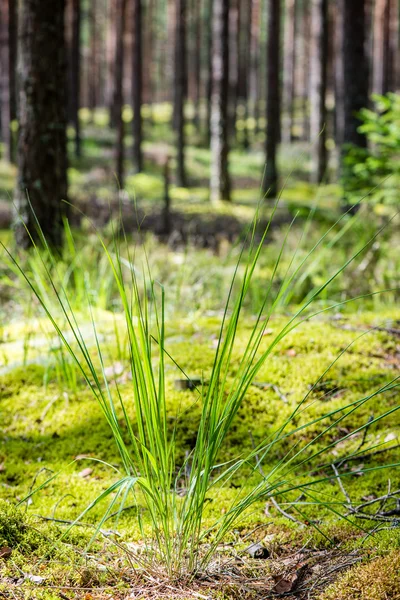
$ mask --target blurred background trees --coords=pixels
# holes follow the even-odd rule
[[[230,157],[241,153],[254,158],[263,192],[274,198],[283,182],[282,164],[296,154],[305,153],[303,177],[315,184],[346,181],[354,175],[354,154],[347,160],[349,145],[366,149],[369,143],[365,124],[360,130],[359,110],[371,107],[371,94],[395,92],[399,85],[399,0],[115,0],[56,0],[47,14],[43,3],[43,19],[38,21],[34,40],[28,15],[36,10],[34,0],[0,0],[0,100],[2,160],[17,164],[19,175],[16,198],[22,208],[26,192],[41,215],[41,202],[60,218],[59,201],[66,197],[67,162],[64,150],[66,135],[71,169],[84,170],[97,146],[108,146],[105,155],[111,178],[121,186],[137,173],[164,178],[166,163],[171,159],[171,183],[182,189],[207,189],[211,201],[232,200],[233,190],[246,187],[246,176],[240,182]],[[265,162],[264,177],[260,154]]]

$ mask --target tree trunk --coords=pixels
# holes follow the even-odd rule
[[[17,65],[18,43],[18,0],[8,0],[9,6],[9,81],[10,89],[9,93],[10,97],[10,116],[12,121],[17,119],[17,88],[16,81]],[[12,144],[12,157],[14,160],[14,144]]]
[[[93,111],[98,105],[98,40],[97,17],[97,0],[91,0],[89,12],[90,42],[90,61],[88,67],[89,82],[88,93],[89,95],[88,100],[88,104],[93,116]]]
[[[344,53],[343,49],[344,19],[344,4],[345,0],[338,0],[338,7],[335,16],[335,54],[336,56],[335,65],[335,140],[338,160],[340,159],[341,151],[341,147],[344,141]]]
[[[229,82],[228,105],[228,116],[229,138],[233,144],[236,140],[236,131],[237,111],[239,91],[240,82],[239,81],[240,47],[239,43],[240,39],[240,0],[231,0],[229,16]]]
[[[389,90],[389,59],[390,19],[390,0],[376,0],[374,14],[374,40],[373,63],[373,92],[377,94],[386,94]]]
[[[81,0],[72,0],[72,31],[70,53],[70,112],[71,121],[74,127],[75,133],[75,156],[81,157],[81,140],[79,115],[80,103],[80,78],[81,56],[81,47],[80,43],[81,31]]]
[[[250,71],[249,92],[249,96],[251,107],[251,114],[255,120],[255,134],[257,133],[258,123],[258,108],[259,86],[259,69],[260,47],[260,0],[253,0],[253,4],[251,28],[251,58]]]
[[[0,0],[0,99],[1,121],[1,133],[5,151],[4,156],[11,163],[13,159],[13,138],[11,128],[11,123],[13,116],[13,104],[15,106],[15,61],[15,54],[13,57],[13,32],[15,36],[15,4],[14,0]]]
[[[115,113],[117,121],[117,136],[116,159],[116,173],[118,186],[122,189],[124,185],[124,122],[122,117],[123,105],[123,92],[124,54],[124,39],[126,16],[126,0],[117,0],[116,13],[116,37],[115,60],[115,79],[114,102]]]
[[[134,169],[136,173],[141,172],[143,167],[142,142],[142,118],[141,114],[142,100],[142,86],[143,80],[142,57],[142,0],[134,0],[133,25],[133,74],[132,78],[133,94],[133,159]]]
[[[294,112],[294,86],[295,58],[296,54],[295,50],[296,32],[296,0],[286,0],[285,28],[284,33],[285,37],[284,44],[283,88],[282,99],[283,116],[282,131],[282,141],[287,144],[292,141],[292,136]]]
[[[277,156],[277,151],[280,135],[280,0],[269,0],[267,59],[267,99],[266,116],[267,120],[266,143],[266,165],[263,183],[263,190],[266,196],[273,197],[277,196],[278,176],[276,160]]]
[[[242,142],[245,149],[249,149],[249,136],[247,124],[248,116],[249,78],[251,58],[251,33],[252,11],[253,0],[239,0],[240,11],[239,30],[239,37],[238,44],[239,48],[238,57],[239,66],[238,71],[238,98],[241,109],[241,119],[243,123],[243,137]]]
[[[358,131],[360,123],[357,114],[360,109],[368,105],[368,64],[365,46],[365,0],[354,0],[350,2],[345,0],[343,4],[343,31],[342,35],[343,45],[343,86],[344,90],[343,109],[343,144],[351,143],[362,147],[366,147],[366,137]]]
[[[105,93],[106,97],[106,102],[109,112],[109,124],[110,128],[114,128],[116,126],[118,119],[116,112],[114,101],[116,86],[116,76],[115,71],[116,57],[115,53],[117,44],[116,37],[117,17],[117,0],[110,0],[108,4],[108,10],[107,14],[108,24],[106,34],[106,57],[107,67]]]
[[[325,175],[327,164],[326,139],[326,105],[328,42],[328,0],[312,0],[311,25],[311,59],[310,82],[310,131],[312,147],[312,165],[311,180],[315,183],[320,183]]]
[[[390,22],[388,56],[388,67],[389,71],[388,80],[388,85],[389,91],[396,91],[398,88],[400,83],[399,78],[399,54],[400,50],[399,45],[400,40],[399,23],[399,0],[391,0],[390,7]]]
[[[205,94],[206,94],[206,146],[209,147],[211,143],[211,115],[212,93],[212,67],[213,45],[212,25],[213,11],[213,0],[208,0],[207,5],[207,25],[206,29],[207,33],[206,45],[207,51],[206,58],[207,74]]]
[[[231,201],[231,186],[228,168],[228,101],[229,79],[229,14],[230,0],[214,0],[212,19],[213,42],[212,65],[212,87],[211,110],[211,161],[210,184],[210,198],[213,203],[222,200]]]
[[[33,238],[39,239],[35,218],[30,208],[30,203],[47,241],[51,246],[58,247],[62,244],[63,216],[67,214],[67,205],[61,201],[67,197],[66,112],[66,56],[64,34],[64,0],[26,0],[22,5],[20,33],[21,46],[20,67],[20,111],[18,157],[18,180],[16,192],[16,203],[20,218],[16,228],[16,239],[18,244],[25,247],[31,243],[21,219],[30,232]]]
[[[202,68],[201,59],[201,26],[202,22],[201,17],[202,4],[201,0],[194,0],[193,7],[193,17],[194,39],[194,55],[193,66],[194,70],[193,85],[193,96],[194,114],[193,121],[196,128],[198,131],[200,124],[200,110],[201,88],[201,66]]]
[[[177,0],[176,11],[176,32],[175,41],[176,45],[175,86],[175,110],[177,145],[177,184],[181,187],[186,187],[185,159],[184,155],[185,147],[184,131],[185,121],[184,111],[187,92],[187,50],[186,29],[187,7],[187,0]]]

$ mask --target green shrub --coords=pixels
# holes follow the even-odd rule
[[[368,148],[348,146],[344,162],[343,182],[346,195],[351,202],[356,201],[366,195],[375,204],[397,204],[399,200],[400,172],[400,94],[389,93],[385,96],[373,95],[374,110],[363,108],[358,115],[362,123],[358,130],[365,135],[368,141]]]

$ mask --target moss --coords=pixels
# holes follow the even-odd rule
[[[21,510],[11,503],[0,499],[0,547],[6,546],[24,553],[33,552],[43,545],[43,537],[32,525],[31,519]]]
[[[388,600],[400,600],[400,551],[396,550],[389,553],[387,556],[378,558],[370,562],[353,567],[342,576],[319,597],[319,600]]]

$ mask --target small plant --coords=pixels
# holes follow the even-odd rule
[[[398,205],[399,199],[400,168],[399,164],[400,152],[400,95],[389,92],[386,96],[374,95],[374,110],[365,108],[360,111],[359,116],[361,122],[359,131],[365,135],[368,142],[368,148],[361,148],[354,146],[349,146],[345,159],[343,181],[345,192],[350,202],[354,202],[365,194],[373,204],[385,204]]]
[[[265,285],[263,298],[240,359],[234,359],[238,331],[244,306],[276,207],[260,241],[256,242],[257,215],[248,233],[233,276],[221,323],[212,370],[196,391],[195,402],[199,405],[201,414],[195,443],[183,460],[179,459],[175,441],[179,428],[185,428],[185,412],[169,415],[166,373],[169,366],[179,368],[166,346],[165,289],[152,278],[148,260],[141,268],[123,233],[115,234],[110,245],[98,234],[98,239],[116,286],[124,317],[132,384],[133,402],[128,402],[121,392],[117,382],[110,383],[106,373],[104,349],[85,273],[80,276],[91,318],[93,345],[79,323],[79,315],[74,308],[70,282],[58,274],[57,263],[37,223],[43,249],[39,249],[32,240],[37,260],[34,278],[30,276],[7,249],[9,260],[36,298],[82,377],[86,382],[100,406],[111,430],[120,455],[121,469],[109,465],[116,473],[116,481],[92,501],[76,520],[75,524],[101,502],[107,500],[108,505],[97,527],[97,533],[111,514],[117,513],[117,520],[129,499],[138,505],[137,518],[147,551],[136,559],[146,566],[161,570],[170,578],[179,577],[191,578],[207,568],[218,546],[234,524],[257,502],[273,496],[287,500],[295,490],[301,491],[309,502],[322,505],[334,514],[339,514],[336,504],[318,496],[312,489],[315,484],[333,478],[312,476],[312,464],[356,431],[332,437],[332,433],[349,417],[376,396],[394,389],[398,384],[398,377],[363,397],[311,419],[305,424],[295,425],[296,417],[307,409],[309,397],[329,371],[329,366],[280,428],[247,452],[227,462],[221,462],[225,442],[250,385],[277,345],[304,320],[328,310],[312,307],[328,287],[375,239],[369,240],[306,296],[304,302],[277,332],[266,340],[264,333],[271,317],[285,301],[310,258],[321,249],[328,232],[299,261],[295,251],[279,282],[275,281],[285,249],[286,239],[277,256],[272,275]],[[208,495],[221,486],[225,486],[243,469],[255,485],[238,490],[226,512],[215,519],[211,525],[205,525]],[[279,447],[281,451],[273,467],[265,468],[267,458],[275,455]],[[312,432],[303,444],[295,434],[308,429]],[[373,423],[399,409],[397,405],[375,418]],[[235,287],[240,264],[244,268],[239,287]],[[72,233],[68,241],[73,261],[75,255]],[[356,432],[372,426],[369,419]],[[314,451],[315,443],[325,440],[321,448]],[[35,490],[41,490],[54,476]],[[345,350],[331,362],[336,363]],[[302,515],[301,506],[297,505],[298,514]]]

